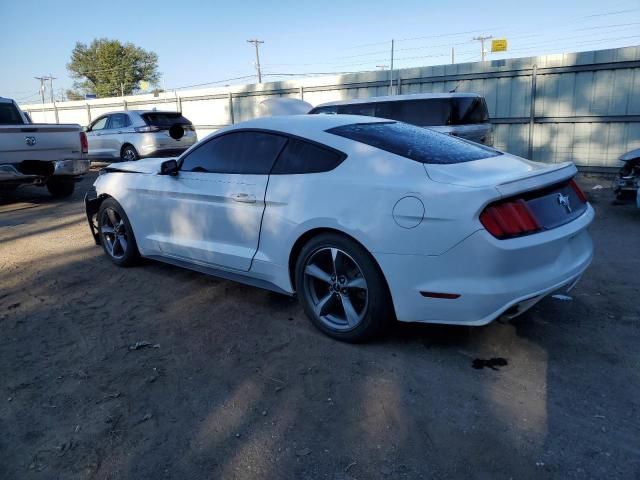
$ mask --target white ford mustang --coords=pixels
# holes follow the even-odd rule
[[[573,179],[577,171],[572,163],[548,164],[532,162],[480,145],[402,123],[367,117],[343,115],[299,115],[256,119],[225,128],[205,138],[176,159],[152,159],[116,164],[103,170],[85,200],[91,231],[112,262],[125,267],[141,256],[287,294],[297,294],[313,324],[328,335],[348,342],[368,339],[394,317],[401,321],[483,325],[502,315],[516,316],[553,291],[573,286],[592,260],[592,243],[587,229],[595,213]]]

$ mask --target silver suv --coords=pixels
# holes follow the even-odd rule
[[[151,111],[131,111],[110,113],[99,117],[86,128],[89,150],[88,155],[90,159],[110,161],[118,160],[131,161],[147,157],[154,157],[177,156],[197,142],[196,132],[191,122],[177,112]]]
[[[478,94],[466,93],[424,93],[416,94],[400,95],[347,100],[331,102],[320,105],[311,110],[309,114],[351,114],[378,117],[409,123],[421,127],[425,127],[451,135],[457,136],[493,147],[493,128],[490,122],[487,106],[484,98]]]

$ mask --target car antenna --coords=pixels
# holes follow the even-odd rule
[[[459,81],[453,89],[448,92],[451,93],[456,93],[456,91],[460,85],[461,83],[461,81]]]

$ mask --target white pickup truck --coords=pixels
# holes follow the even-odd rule
[[[33,124],[13,100],[0,97],[0,191],[10,191],[24,184],[46,186],[51,194],[56,197],[66,197],[72,195],[77,178],[88,171],[90,163],[87,157],[88,146],[86,135],[78,124]]]

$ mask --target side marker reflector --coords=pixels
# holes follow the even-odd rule
[[[428,298],[450,299],[456,299],[460,297],[461,296],[460,294],[450,293],[432,292],[420,291],[421,295]]]

